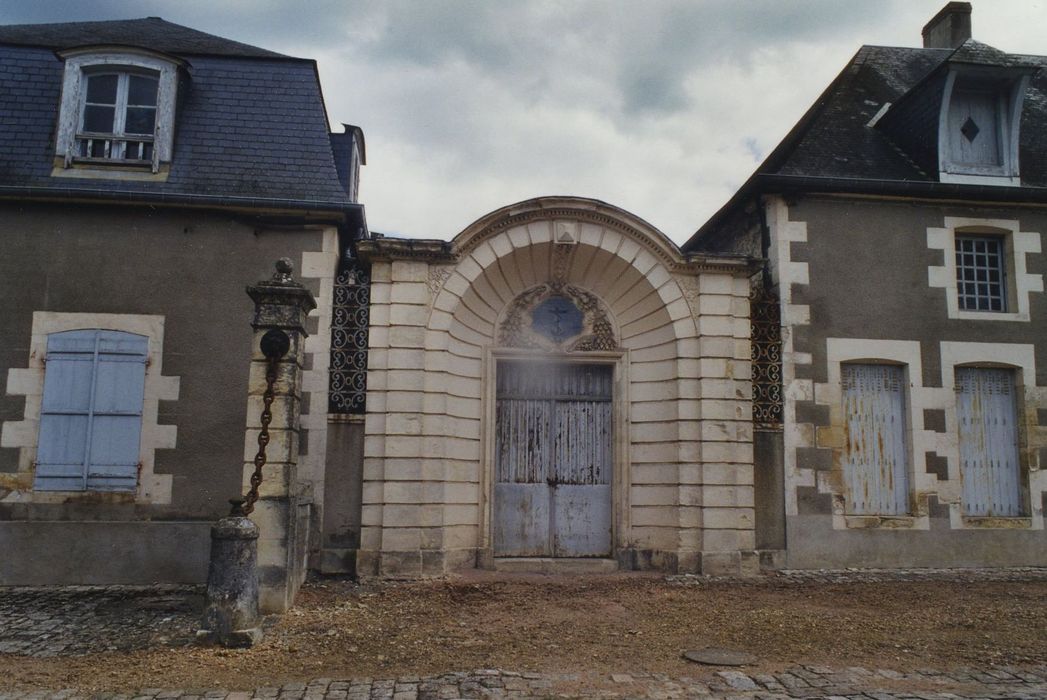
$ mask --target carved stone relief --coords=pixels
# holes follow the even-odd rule
[[[618,348],[613,326],[603,305],[596,296],[588,291],[557,281],[526,290],[512,302],[499,328],[498,341],[501,346],[571,352],[613,350]]]

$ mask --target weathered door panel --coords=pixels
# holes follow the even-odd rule
[[[494,550],[500,556],[549,556],[552,552],[550,537],[552,490],[545,484],[496,483],[494,489],[494,500],[496,511],[494,526]]]
[[[598,557],[611,555],[611,534],[612,528],[611,485],[573,485],[559,484],[554,490],[553,504],[554,540],[553,544],[554,556],[565,557]]]
[[[554,555],[568,557],[609,556],[611,552],[611,403],[600,399],[603,394],[602,377],[581,378],[584,386],[574,387],[576,395],[587,395],[595,400],[566,400],[557,402],[553,470],[554,498]]]
[[[1014,374],[1012,370],[988,368],[957,368],[956,373],[957,401],[963,510],[965,515],[980,516],[1014,517],[1022,514],[1019,477],[1017,412],[1015,396]]]
[[[843,399],[847,430],[843,467],[847,491],[847,510],[855,514],[904,514],[909,512],[908,452],[905,401],[904,371],[901,367],[888,365],[844,364],[842,368]]]
[[[611,552],[611,519],[612,424],[611,391],[613,372],[611,366],[520,362],[502,362],[498,365],[495,436],[496,472],[493,509],[495,554],[499,556],[608,556]]]
[[[525,398],[524,376],[511,376],[498,387],[508,386],[505,394],[513,398],[499,398],[496,407],[496,479],[494,489],[494,547],[497,554],[504,556],[547,556],[551,554],[550,526],[551,522],[551,495],[549,485],[548,467],[552,424],[553,406],[549,401]]]

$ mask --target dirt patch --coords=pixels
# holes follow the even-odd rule
[[[248,651],[193,647],[158,649],[45,659],[0,655],[0,674],[6,686],[127,690],[154,687],[247,689],[318,677],[391,677],[490,668],[557,673],[645,672],[697,676],[706,672],[680,658],[681,651],[710,645],[754,653],[760,669],[777,670],[797,663],[906,670],[922,668],[1043,664],[1047,656],[1047,582],[973,582],[795,583],[772,578],[712,582],[698,586],[674,586],[661,578],[632,574],[587,578],[475,576],[444,580],[359,586],[350,582],[324,581],[305,586],[296,608],[274,622],[261,645]]]

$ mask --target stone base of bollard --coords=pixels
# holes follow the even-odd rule
[[[218,644],[228,648],[250,648],[263,640],[263,632],[260,626],[251,629],[230,631],[221,636],[213,630],[197,630],[196,639],[199,644],[208,645]]]
[[[258,527],[244,515],[232,515],[217,522],[211,529],[211,554],[204,612],[201,627],[197,634],[198,642],[215,643],[230,647],[251,647],[262,639],[258,602],[257,547]]]

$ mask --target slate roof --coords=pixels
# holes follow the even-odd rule
[[[933,95],[933,87],[907,95],[916,85],[933,83],[946,61],[982,64],[1007,68],[1026,67],[1034,69],[1047,67],[1047,57],[1008,54],[970,39],[957,49],[936,49],[863,46],[809,110],[743,186],[684,246],[684,250],[706,250],[719,225],[759,192],[828,190],[880,194],[890,189],[921,188],[923,195],[983,198],[1047,201],[1047,156],[1047,69],[1035,72],[1025,96],[1020,134],[1020,160],[1021,187],[976,186],[941,183],[919,150],[919,142],[927,143],[930,134],[911,134],[909,139],[902,138],[905,130],[884,128],[900,111],[897,105]],[[893,105],[876,127],[868,124],[888,101]],[[906,105],[916,111],[921,105]]]
[[[288,57],[156,19],[0,27],[0,194],[20,193],[117,200],[124,198],[260,207],[339,211],[351,206],[337,174],[315,61]],[[179,86],[172,163],[166,183],[119,180],[51,177],[63,66],[54,50],[84,44],[115,42],[142,46],[177,56],[188,62]]]
[[[0,25],[0,43],[15,45],[44,47],[59,50],[88,45],[112,44],[147,47],[153,50],[182,56],[201,55],[266,58],[288,58],[281,54],[220,37],[166,21],[158,16],[138,19],[46,24]]]

